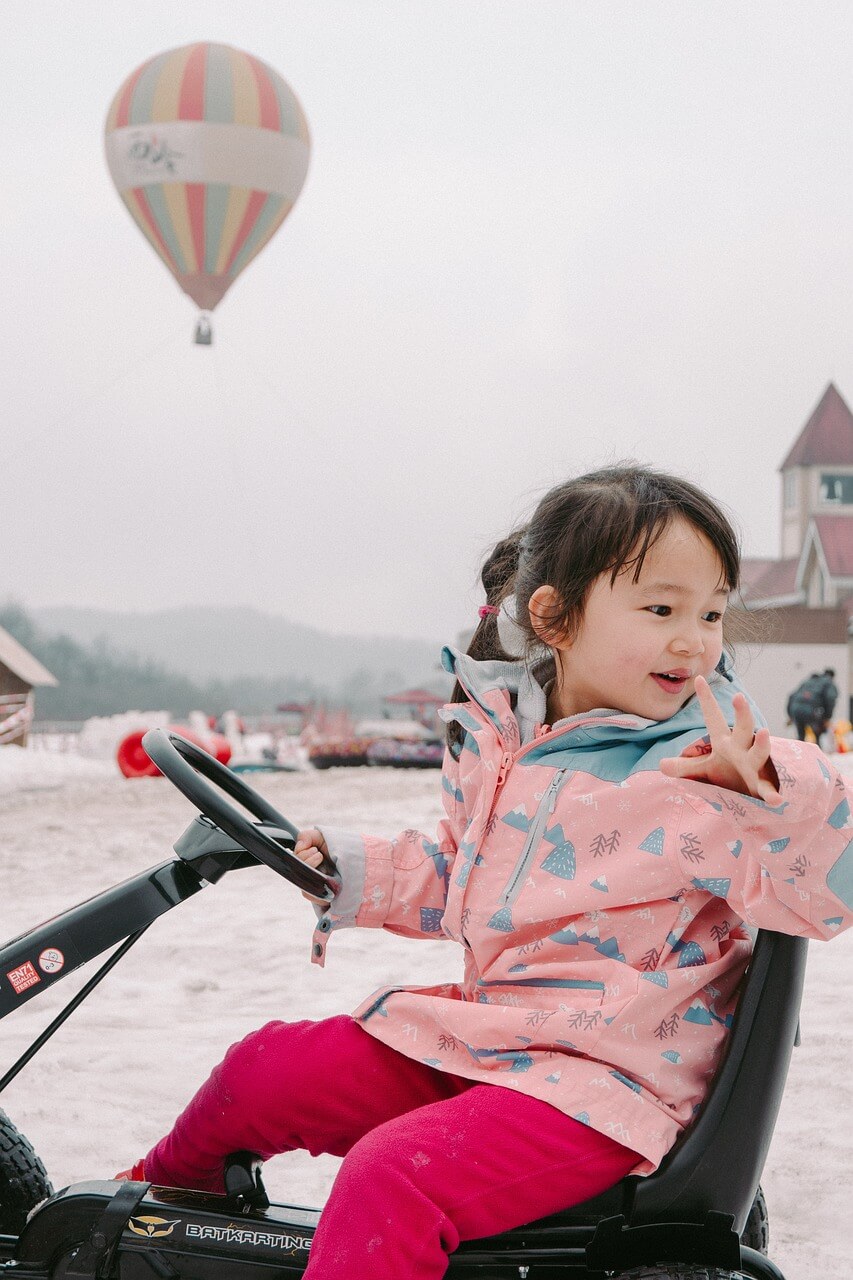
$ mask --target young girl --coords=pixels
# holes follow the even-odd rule
[[[323,963],[330,934],[347,926],[382,927],[405,936],[453,939],[463,950],[465,972],[457,984],[377,991],[350,1016],[317,1023],[271,1023],[233,1047],[168,1133],[132,1172],[156,1183],[221,1191],[225,1154],[247,1148],[265,1157],[296,1148],[345,1156],[320,1222],[306,1278],[441,1278],[458,1241],[496,1233],[592,1197],[626,1175],[652,1172],[699,1106],[724,1044],[751,947],[748,925],[827,939],[853,921],[853,858],[846,784],[814,745],[770,737],[739,687],[723,652],[724,614],[740,573],[736,537],[711,499],[683,480],[637,467],[615,467],[570,480],[545,496],[522,536],[501,543],[483,572],[489,598],[468,656],[445,650],[445,666],[458,677],[457,697],[444,712],[450,735],[442,782],[446,814],[435,839],[409,829],[393,840],[314,829],[301,832],[296,851],[312,866],[331,858],[343,882],[339,895],[316,925],[313,960]]]

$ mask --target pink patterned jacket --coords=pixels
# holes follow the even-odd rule
[[[751,946],[749,926],[826,939],[853,923],[853,832],[847,784],[816,746],[774,738],[773,755],[784,798],[778,808],[708,784],[666,778],[657,767],[662,756],[677,754],[706,732],[695,697],[664,723],[609,711],[593,711],[543,729],[545,695],[538,681],[516,663],[479,663],[446,649],[445,664],[459,677],[471,700],[444,709],[465,731],[461,751],[447,753],[442,780],[446,815],[435,838],[409,829],[393,839],[326,834],[344,886],[314,932],[314,960],[323,964],[329,933],[346,926],[381,927],[404,936],[453,939],[463,950],[464,968],[458,983],[377,991],[353,1014],[366,1030],[400,1052],[446,1071],[531,1094],[638,1152],[637,1173],[652,1172],[700,1104],[725,1042]],[[730,721],[732,695],[740,687],[726,670],[712,687]]]

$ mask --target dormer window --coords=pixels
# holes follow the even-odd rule
[[[822,504],[843,505],[853,505],[853,474],[821,473],[820,479],[819,500]]]

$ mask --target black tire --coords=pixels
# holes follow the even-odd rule
[[[28,1212],[54,1191],[43,1164],[36,1154],[32,1146],[4,1112],[0,1109],[0,1234],[17,1235],[24,1227]]]
[[[739,1280],[738,1274],[712,1268],[691,1266],[684,1264],[671,1264],[621,1274],[614,1280]],[[759,1186],[741,1237],[742,1244],[767,1256],[769,1244],[769,1217],[763,1189]]]
[[[757,1251],[766,1256],[769,1248],[769,1218],[766,1202],[762,1188],[759,1186],[756,1196],[746,1222],[741,1238],[742,1244]]]
[[[673,1264],[668,1266],[658,1267],[621,1273],[613,1280],[743,1280],[738,1273],[700,1266],[696,1267],[687,1265]]]

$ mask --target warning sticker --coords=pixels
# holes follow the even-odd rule
[[[47,974],[52,974],[60,972],[64,966],[65,962],[65,958],[63,952],[57,948],[51,947],[42,951],[38,958],[38,964],[40,969]]]
[[[6,975],[16,993],[20,994],[40,981],[39,975],[30,961],[26,961],[24,964],[10,971]]]

